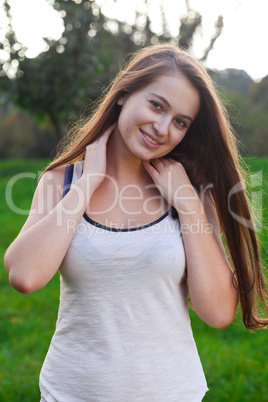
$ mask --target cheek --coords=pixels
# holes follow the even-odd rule
[[[170,143],[172,148],[172,149],[178,145],[183,139],[185,137],[186,133],[185,132],[183,133],[176,133],[172,139]]]
[[[122,110],[119,116],[118,121],[118,125],[119,131],[120,131],[122,135],[127,131],[128,131],[130,123],[129,119],[130,120],[125,112],[125,110]]]
[[[149,119],[148,112],[143,108],[135,107],[128,107],[127,106],[123,109],[122,109],[118,119],[118,126],[120,130],[124,130],[125,133],[130,131],[136,127],[146,123],[148,123]],[[120,132],[124,135],[122,131]]]
[[[145,109],[140,107],[136,107],[135,110],[133,107],[127,114],[127,121],[133,125],[137,125],[137,126],[145,123],[149,123],[147,122],[150,121],[149,117],[149,113]]]

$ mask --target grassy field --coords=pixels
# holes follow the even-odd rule
[[[59,295],[59,277],[57,276],[43,289],[29,295],[23,295],[12,289],[8,282],[8,277],[3,264],[4,251],[17,234],[27,216],[12,212],[5,199],[5,190],[10,179],[15,176],[18,180],[14,184],[12,194],[16,207],[25,210],[29,208],[38,172],[44,168],[46,161],[19,161],[0,161],[0,190],[1,194],[0,205],[0,252],[1,256],[0,279],[0,402],[35,402],[39,400],[38,376],[44,358],[55,326]],[[241,323],[241,317],[239,311],[234,322],[230,327],[218,330],[211,328],[204,323],[191,311],[192,326],[210,390],[204,399],[206,402],[213,401],[240,401],[267,402],[268,366],[268,333],[264,330],[251,333],[246,330]],[[251,172],[262,171],[262,178],[261,187],[257,190],[262,192],[263,214],[262,218],[263,228],[259,233],[263,262],[268,268],[268,240],[267,233],[268,211],[268,158],[248,158],[246,162]],[[15,175],[23,172],[34,173],[33,177],[22,179]]]

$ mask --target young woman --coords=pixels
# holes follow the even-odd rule
[[[260,261],[256,236],[243,186],[234,136],[210,78],[200,63],[188,53],[168,43],[141,49],[118,76],[89,120],[76,130],[69,144],[55,161],[50,164],[41,177],[34,196],[30,214],[23,228],[6,253],[5,261],[12,287],[23,293],[32,292],[45,286],[59,269],[61,276],[61,292],[57,326],[40,375],[41,401],[134,401],[200,401],[208,389],[192,334],[188,312],[188,298],[199,317],[212,327],[219,328],[229,325],[233,320],[239,298],[242,307],[244,324],[248,328],[264,328],[268,323],[268,319],[260,316],[257,310],[257,298],[261,299],[267,311],[265,282]],[[228,250],[228,259],[221,240],[222,233]]]

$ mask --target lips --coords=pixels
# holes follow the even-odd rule
[[[152,134],[149,134],[143,130],[140,129],[141,132],[143,136],[150,144],[158,146],[163,144],[163,143],[159,141],[156,137],[151,135]]]

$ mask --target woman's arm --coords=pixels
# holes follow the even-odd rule
[[[229,265],[221,239],[219,225],[216,210],[211,200],[205,195],[202,201],[195,192],[183,167],[180,163],[170,160],[160,160],[152,161],[153,167],[146,161],[144,165],[162,194],[173,207],[175,207],[179,215],[184,245],[186,254],[188,283],[188,289],[192,305],[199,317],[209,325],[213,327],[220,328],[229,325],[233,320],[238,300],[238,295],[232,283],[233,275]]]
[[[18,236],[9,247],[5,255],[5,264],[8,272],[11,285],[17,290],[23,293],[28,293],[44,287],[57,271],[65,255],[75,233],[76,226],[78,225],[94,191],[100,184],[104,177],[106,170],[106,143],[114,127],[112,126],[96,141],[87,147],[84,165],[83,174],[62,200],[61,196],[63,189],[64,167],[60,167],[45,173],[40,180],[34,195],[30,213],[26,222]]]
[[[227,326],[233,321],[238,301],[238,294],[233,285],[233,274],[229,265],[227,258],[221,239],[220,230],[216,210],[209,197],[205,196],[204,206],[199,199],[194,206],[192,202],[190,211],[195,213],[190,215],[184,213],[180,213],[180,224],[186,228],[182,231],[187,263],[188,290],[192,305],[199,317],[209,325],[213,327],[219,328]]]
[[[74,226],[79,223],[81,219],[86,206],[90,199],[90,193],[86,191],[86,185],[85,181],[81,181],[74,186],[62,200],[56,203],[57,196],[51,194],[56,193],[62,186],[64,173],[61,168],[44,174],[39,183],[35,192],[29,217],[17,238],[13,242],[8,249],[5,256],[5,264],[9,274],[9,279],[12,286],[17,290],[23,293],[28,293],[41,288],[52,278],[58,269],[66,253],[74,234]],[[70,229],[70,222],[72,222],[72,229]],[[89,194],[84,197],[83,194]]]

